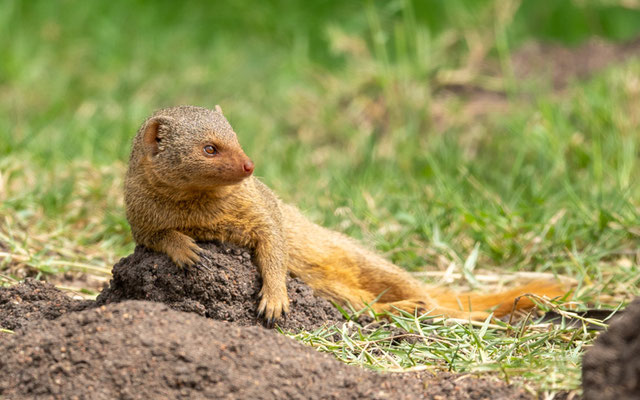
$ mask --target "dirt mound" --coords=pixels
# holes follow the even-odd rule
[[[204,261],[214,272],[191,269],[186,273],[178,268],[166,255],[153,252],[141,246],[136,247],[134,254],[120,260],[113,268],[113,277],[108,288],[103,291],[97,299],[100,305],[128,300],[147,300],[164,303],[177,310],[193,312],[212,319],[229,321],[241,325],[252,325],[261,324],[262,320],[257,317],[258,295],[261,285],[261,279],[256,267],[252,263],[248,250],[231,245],[218,243],[200,243],[201,247],[210,251],[211,255],[210,260]],[[298,279],[289,279],[287,285],[290,301],[290,313],[277,324],[284,330],[312,330],[325,324],[331,324],[343,321],[342,315],[331,303],[324,299],[314,296],[313,290]]]
[[[624,311],[622,315],[612,321],[607,332],[603,333],[595,342],[594,346],[585,353],[583,360],[583,391],[585,400],[593,399],[602,400],[613,399],[617,400],[638,399],[640,392],[640,330],[640,298],[636,298]]]
[[[0,288],[0,327],[12,330],[19,329],[29,322],[44,319],[50,320],[55,319],[66,313],[83,310],[94,306],[95,302],[84,300],[74,300],[50,284],[28,278],[23,283],[6,288]]]
[[[521,47],[512,57],[514,72],[517,79],[525,79],[539,77],[549,78],[555,90],[560,90],[566,87],[572,80],[587,78],[595,72],[615,63],[640,54],[640,38],[624,43],[617,43],[596,39],[592,39],[579,46],[571,48],[556,44],[551,44],[536,42],[530,42]]]
[[[524,392],[507,386],[503,383],[450,374],[434,377],[429,374],[380,374],[347,365],[274,332],[260,327],[243,327],[225,322],[209,320],[195,314],[175,311],[164,305],[150,302],[128,301],[65,315],[54,321],[43,320],[14,335],[8,335],[0,344],[0,376],[0,395],[9,398],[125,398],[202,398],[383,399],[387,398],[400,399],[433,398],[438,399],[528,399]]]

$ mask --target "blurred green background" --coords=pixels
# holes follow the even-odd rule
[[[581,282],[602,278],[602,263],[618,262],[620,253],[636,267],[633,250],[638,246],[638,105],[637,60],[627,46],[640,32],[640,5],[635,1],[487,0],[262,2],[154,1],[8,1],[0,3],[0,164],[4,243],[21,248],[38,271],[59,271],[45,266],[50,253],[107,265],[133,248],[122,206],[121,184],[131,140],[142,120],[155,109],[176,104],[221,105],[256,165],[256,173],[287,201],[296,202],[313,220],[363,239],[408,269],[444,268],[451,262],[460,263],[478,246],[481,266],[554,272],[573,276]],[[584,46],[597,38],[610,41],[611,54],[593,55]],[[536,56],[517,55],[530,42],[542,43]],[[554,65],[558,50],[585,53]],[[578,73],[597,57],[608,59],[600,69]],[[529,75],[518,72],[530,64],[539,65]],[[559,88],[553,74],[567,70]]]
[[[299,103],[300,92],[326,90],[329,78],[348,82],[368,74],[371,97],[393,84],[393,68],[406,67],[408,77],[427,88],[438,69],[461,66],[470,45],[467,37],[475,34],[494,52],[495,35],[506,35],[511,48],[528,39],[550,40],[575,45],[593,36],[616,40],[630,39],[640,31],[640,10],[610,1],[525,0],[521,2],[507,1],[326,1],[310,2],[288,1],[238,2],[110,1],[8,1],[0,5],[0,46],[2,53],[0,76],[2,87],[0,151],[5,154],[25,151],[49,162],[80,158],[102,163],[126,159],[131,136],[142,119],[154,108],[181,103],[208,105],[222,104],[249,148],[264,149],[268,138],[296,134],[297,125],[286,118]],[[356,62],[371,63],[378,71],[358,70]],[[324,109],[308,109],[308,113],[323,113]],[[498,14],[506,9],[507,14],[500,22]],[[423,103],[414,108],[426,114]],[[286,147],[290,143],[285,139],[276,145]],[[334,132],[337,138],[345,132]],[[422,116],[408,115],[413,120]]]

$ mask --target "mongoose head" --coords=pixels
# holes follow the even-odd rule
[[[158,110],[145,121],[138,132],[134,145],[140,148],[146,174],[153,175],[149,178],[175,188],[199,190],[235,184],[250,176],[254,169],[254,164],[243,151],[231,126],[223,115],[219,106],[214,110],[192,106],[181,106]]]

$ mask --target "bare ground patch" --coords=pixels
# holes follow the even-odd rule
[[[522,399],[532,398],[523,391],[495,380],[479,379],[470,375],[443,374],[434,376],[430,373],[381,374],[346,365],[325,354],[317,352],[273,331],[258,327],[248,327],[204,318],[195,314],[176,311],[159,303],[128,301],[68,314],[54,321],[42,321],[5,338],[0,345],[0,352],[4,355],[0,362],[0,395],[10,398],[123,398],[235,398],[348,399]]]

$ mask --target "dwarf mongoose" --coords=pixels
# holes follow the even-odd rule
[[[552,283],[538,281],[503,293],[487,295],[458,294],[439,288],[429,288],[395,265],[346,236],[312,223],[295,207],[284,203],[266,186],[253,176],[254,164],[243,151],[234,131],[218,106],[213,110],[192,106],[181,106],[158,110],[143,123],[134,139],[125,186],[126,211],[135,241],[153,250],[165,253],[180,267],[197,266],[204,253],[195,241],[219,240],[250,248],[263,281],[258,311],[271,323],[290,309],[285,282],[288,273],[300,278],[322,296],[340,304],[350,303],[354,308],[370,304],[375,311],[393,311],[397,308],[413,313],[417,311],[459,318],[486,319],[491,308],[496,317],[511,312],[514,298],[525,293],[554,296],[562,294],[560,287]],[[532,302],[526,299],[517,303],[518,308],[532,307]]]

